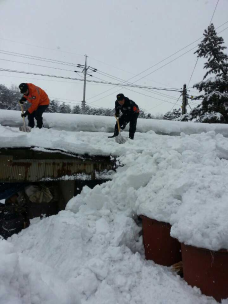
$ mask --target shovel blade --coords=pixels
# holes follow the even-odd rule
[[[19,129],[20,131],[25,132],[31,132],[31,128],[27,126],[20,126]]]
[[[120,144],[124,144],[127,140],[123,137],[122,137],[120,133],[119,135],[115,137],[115,141]]]

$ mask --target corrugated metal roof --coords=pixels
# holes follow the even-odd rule
[[[110,157],[97,156],[91,157],[92,156],[66,155],[59,152],[55,153],[39,152],[29,149],[0,149],[0,182],[35,182],[46,179],[58,179],[64,176],[77,176],[77,174],[84,174],[91,177],[89,179],[95,179],[96,172],[102,173],[104,171],[115,169],[115,160]]]

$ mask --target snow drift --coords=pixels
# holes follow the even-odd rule
[[[44,124],[46,128],[50,128],[58,130],[73,131],[98,132],[113,132],[115,123],[116,122],[114,117],[97,116],[87,115],[70,114],[50,113],[44,113]],[[138,119],[137,128],[137,132],[145,133],[151,130],[158,134],[178,135],[182,132],[186,134],[198,134],[204,132],[213,131],[217,134],[222,134],[228,138],[228,125],[222,124],[206,124],[187,122],[167,121],[163,120],[143,119]],[[4,126],[17,127],[21,126],[23,122],[19,111],[7,110],[0,110],[0,125]],[[128,130],[128,127],[125,129]]]
[[[168,268],[159,266],[150,261],[145,262],[137,215],[143,214],[155,219],[172,223],[172,235],[184,243],[214,250],[222,248],[228,249],[227,235],[228,231],[228,223],[226,217],[228,213],[227,197],[228,193],[228,139],[212,131],[207,133],[187,135],[183,133],[179,137],[161,136],[152,131],[145,133],[137,133],[134,141],[129,140],[123,145],[119,145],[113,140],[107,140],[107,133],[58,131],[54,129],[35,129],[30,133],[22,133],[14,128],[0,126],[0,147],[36,146],[40,149],[45,148],[61,149],[79,154],[84,153],[106,155],[119,155],[119,160],[124,166],[118,168],[111,181],[91,189],[84,187],[81,194],[70,200],[65,211],[35,223],[27,229],[5,241],[0,240],[0,279],[2,287],[0,291],[0,303],[52,303],[54,298],[56,303],[127,304],[150,303],[159,303],[214,304],[216,301],[201,294],[197,288],[191,288]],[[227,304],[228,300],[224,300],[222,304]]]

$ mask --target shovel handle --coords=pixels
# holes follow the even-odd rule
[[[19,101],[19,106],[20,104],[22,114],[24,114],[23,106]],[[23,117],[24,126],[26,129],[25,117]]]
[[[117,120],[118,131],[120,134],[120,127],[119,120],[116,116],[115,114],[116,122]]]

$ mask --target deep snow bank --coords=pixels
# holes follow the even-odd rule
[[[36,146],[43,148],[61,149],[79,154],[87,153],[91,155],[115,155],[120,156],[120,160],[124,167],[118,169],[112,190],[108,188],[111,197],[117,197],[115,193],[119,191],[122,186],[128,190],[119,199],[131,207],[132,212],[143,214],[155,219],[167,222],[173,225],[171,232],[173,236],[190,245],[216,250],[224,248],[228,250],[228,241],[226,231],[228,232],[228,222],[224,219],[228,212],[228,205],[225,200],[228,194],[228,139],[214,132],[191,135],[182,134],[178,137],[160,136],[151,131],[145,134],[137,133],[134,141],[129,140],[123,145],[119,145],[112,139],[107,139],[107,133],[72,132],[43,129],[35,129],[30,133],[24,133],[12,128],[0,126],[0,147],[25,147]],[[86,196],[80,195],[86,201]],[[76,207],[72,206],[72,211]],[[132,201],[128,199],[132,197]]]
[[[43,303],[52,304],[75,304],[80,303],[77,299],[77,295],[74,290],[70,290],[69,286],[64,282],[62,278],[58,276],[57,272],[53,269],[44,264],[25,256],[22,254],[16,251],[15,247],[9,242],[0,239],[0,304],[39,304]]]
[[[57,215],[47,218],[32,226],[10,240],[18,252],[22,252],[25,258],[29,257],[36,261],[42,271],[42,264],[51,268],[64,280],[66,286],[75,292],[83,304],[118,304],[147,304],[152,300],[154,304],[164,303],[171,304],[193,304],[216,304],[214,300],[201,295],[198,289],[193,289],[177,276],[165,267],[159,266],[150,261],[146,261],[140,253],[142,249],[142,242],[138,235],[139,229],[133,220],[131,208],[119,199],[128,190],[119,189],[122,195],[115,197],[110,197],[109,189],[113,187],[111,183],[107,183],[107,187],[96,187],[92,194],[88,188],[84,189],[82,199],[87,192],[86,202],[81,201],[79,197],[70,202],[77,210],[75,203],[81,209],[76,213],[64,211]]]
[[[119,155],[124,167],[119,167],[111,181],[91,189],[85,187],[82,193],[69,202],[66,210],[55,216],[44,219],[9,239],[13,246],[0,261],[0,268],[5,270],[6,260],[10,258],[11,251],[24,259],[26,266],[30,258],[36,266],[34,277],[40,279],[42,284],[28,288],[24,288],[24,281],[16,288],[15,303],[28,303],[21,300],[21,294],[28,298],[35,293],[38,297],[34,303],[43,303],[46,296],[50,304],[53,296],[60,303],[64,294],[67,304],[71,302],[73,290],[83,304],[114,304],[118,303],[129,304],[164,303],[209,304],[216,303],[213,299],[202,296],[196,288],[189,287],[183,280],[171,273],[169,269],[144,260],[142,240],[139,234],[139,228],[135,222],[136,214],[144,214],[153,218],[172,223],[172,235],[187,244],[213,249],[228,248],[227,234],[228,228],[227,216],[228,212],[227,196],[228,192],[228,161],[222,157],[228,158],[228,139],[214,132],[191,135],[182,134],[178,137],[160,136],[151,131],[144,134],[137,133],[134,141],[128,140],[126,144],[120,146],[113,140],[107,140],[107,133],[68,132],[51,129],[35,130],[28,134],[9,127],[1,127],[0,142],[2,146],[35,145],[41,147],[59,148],[76,153],[99,153]],[[7,264],[11,273],[16,273],[16,283],[13,277],[9,277],[6,271],[0,272],[0,279],[4,287],[1,291],[6,298],[5,290],[9,290],[9,295],[14,293],[12,286],[18,283],[24,270],[19,268],[20,272],[15,272],[13,266]],[[50,300],[45,292],[48,283],[55,287]],[[63,288],[58,290],[59,279],[64,281]],[[6,243],[0,240],[0,248],[4,248]],[[26,267],[28,274],[33,273],[31,269]],[[46,273],[49,279],[43,279]],[[228,303],[226,299],[223,304]]]
[[[44,113],[44,124],[46,128],[51,128],[59,130],[72,131],[101,132],[113,132],[115,123],[115,118],[113,117],[98,116],[84,115],[71,114],[49,113]],[[219,133],[224,135],[224,136],[228,137],[228,125],[216,124],[204,124],[188,122],[165,121],[165,120],[138,119],[137,131],[143,133],[153,130],[156,134],[178,135],[182,132],[186,134],[198,134],[204,132],[213,131],[217,134]],[[0,125],[4,126],[17,127],[21,126],[23,122],[19,111],[5,110],[0,110]],[[128,127],[125,129],[128,130]]]

